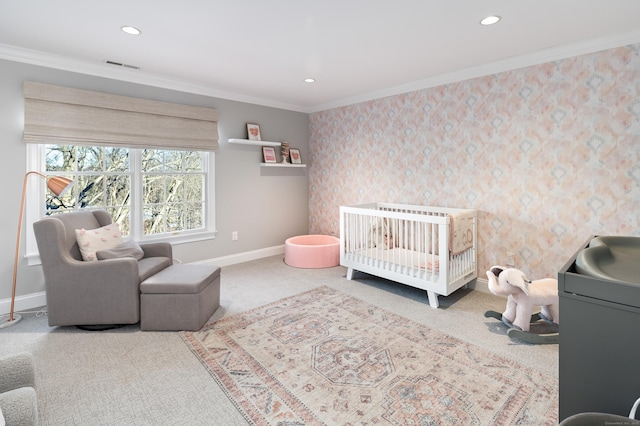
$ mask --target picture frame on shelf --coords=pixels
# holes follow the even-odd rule
[[[247,131],[248,139],[254,141],[261,141],[261,136],[260,129],[259,125],[255,124],[247,123]]]
[[[289,148],[289,153],[292,165],[293,164],[302,164],[301,156],[300,154],[300,150],[296,148]]]
[[[263,146],[262,148],[263,154],[263,158],[265,163],[275,163],[277,162],[275,149],[273,147]]]

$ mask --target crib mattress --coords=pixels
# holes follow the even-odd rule
[[[356,256],[361,256],[405,267],[427,270],[439,271],[439,256],[402,248],[395,248],[383,249],[375,247],[358,250],[348,253]]]

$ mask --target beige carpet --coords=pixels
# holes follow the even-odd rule
[[[390,424],[413,425],[552,425],[557,423],[558,391],[556,378],[489,351],[327,286],[320,287],[256,308],[211,322],[198,332],[182,332],[181,336],[248,421],[256,425],[363,425]]]
[[[22,312],[23,320],[11,328],[0,330],[0,356],[26,350],[34,355],[40,422],[42,426],[76,425],[89,426],[245,426],[249,423],[198,359],[177,332],[144,332],[134,325],[104,332],[90,332],[71,327],[48,327],[46,315]],[[554,378],[558,377],[558,345],[529,345],[506,337],[506,326],[496,320],[484,318],[484,311],[490,309],[503,311],[506,299],[478,291],[460,290],[447,297],[440,297],[440,309],[431,309],[424,291],[360,273],[351,281],[345,279],[346,268],[300,269],[287,266],[280,255],[222,268],[221,305],[210,321],[227,318],[323,286],[331,288],[392,312],[416,323],[466,342],[483,353],[489,352]],[[531,426],[540,425],[534,421]]]

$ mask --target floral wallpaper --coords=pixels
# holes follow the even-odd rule
[[[339,235],[339,206],[378,201],[476,209],[479,213],[478,242],[479,277],[492,265],[505,263],[507,251],[516,254],[516,266],[533,278],[553,277],[590,235],[640,235],[640,44],[600,52],[315,113],[310,116],[310,214],[310,233]]]

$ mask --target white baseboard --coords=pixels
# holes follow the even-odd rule
[[[198,261],[192,263],[199,264],[215,264],[222,267],[277,255],[284,254],[284,245],[280,245],[267,248],[225,256]],[[39,292],[32,294],[16,297],[15,306],[15,311],[19,311],[37,308],[46,305],[46,292]],[[487,279],[479,278],[469,284],[469,289],[490,293]],[[0,315],[7,314],[10,312],[10,299],[0,300]]]
[[[284,254],[284,245],[280,245],[262,249],[214,258],[203,260],[204,261],[192,262],[198,264],[215,264],[222,267],[250,261],[281,254]]]
[[[469,284],[468,288],[475,290],[487,293],[491,293],[488,287],[488,280],[483,278],[477,278],[476,280]]]
[[[38,308],[46,305],[46,292],[38,292],[34,293],[16,297],[14,310],[15,312],[22,311],[30,309]],[[8,299],[0,300],[0,315],[9,314],[11,309],[11,300],[9,297]]]
[[[284,254],[284,245],[281,245],[272,247],[246,252],[195,262],[197,264],[206,264],[211,263],[222,267],[277,255]],[[21,296],[17,296],[15,300],[15,312],[42,307],[46,304],[46,292],[39,292]],[[0,315],[10,314],[11,298],[0,300]]]

